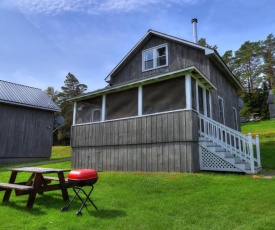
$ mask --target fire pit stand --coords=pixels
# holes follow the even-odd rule
[[[74,200],[77,197],[81,200],[82,204],[80,208],[76,213],[77,216],[82,215],[82,210],[85,205],[86,207],[86,202],[89,200],[96,210],[99,210],[91,199],[90,196],[94,188],[93,184],[94,185],[97,181],[98,177],[96,170],[90,169],[78,169],[80,170],[75,170],[71,171],[68,175],[68,182],[73,185],[73,189],[75,194],[67,206],[61,208],[61,211],[67,211]],[[91,190],[87,193],[83,188],[85,186],[91,186]],[[86,199],[82,199],[80,195],[78,194],[81,192],[85,195]]]

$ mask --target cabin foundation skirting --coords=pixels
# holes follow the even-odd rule
[[[129,145],[87,147],[76,147],[72,148],[72,168],[92,168],[98,171],[132,171],[155,172],[195,172],[199,171],[199,163],[198,142],[173,142],[171,143],[157,143],[151,144]]]

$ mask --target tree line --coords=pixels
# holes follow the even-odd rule
[[[275,89],[275,38],[273,34],[269,34],[265,40],[255,41],[256,42],[245,41],[237,51],[228,50],[222,55],[222,59],[232,72],[238,79],[244,88],[244,90],[239,92],[239,96],[244,100],[244,107],[241,112],[241,116],[246,117],[253,113],[257,113],[265,119],[269,119],[269,114],[267,100],[270,89]],[[199,39],[199,44],[203,45],[210,48],[217,49],[217,46],[211,46],[207,43],[205,38]]]

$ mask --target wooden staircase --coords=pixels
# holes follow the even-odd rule
[[[200,168],[201,170],[214,171],[242,172],[249,174],[257,174],[261,169],[260,154],[259,139],[257,135],[254,140],[250,134],[246,136],[239,132],[223,125],[215,121],[204,116],[199,114],[199,119],[200,123],[199,128],[199,146]]]

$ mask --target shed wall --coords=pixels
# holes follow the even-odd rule
[[[7,104],[0,104],[0,125],[1,129],[0,136],[0,164],[24,162],[42,159],[46,159],[50,158],[51,154],[52,142],[52,136],[53,128],[52,130],[53,121],[54,117],[53,112],[49,111],[30,108],[20,106],[16,106]]]
[[[119,171],[138,171],[193,172],[199,170],[198,147],[198,128],[197,113],[193,111],[179,111],[160,114],[106,122],[92,124],[73,126],[71,138],[72,154],[72,168],[93,168],[100,171],[116,170]]]

